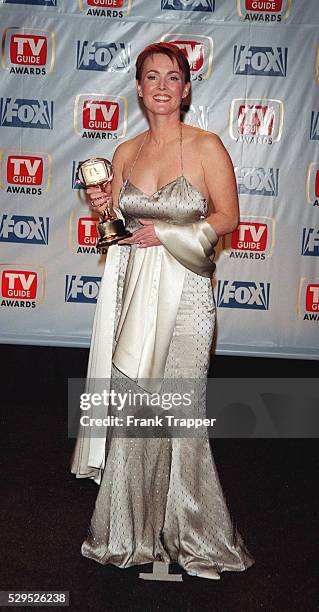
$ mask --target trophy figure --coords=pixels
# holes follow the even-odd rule
[[[104,191],[107,184],[113,180],[113,170],[111,162],[103,158],[92,157],[92,158],[79,163],[77,174],[79,182],[83,188],[95,187],[99,186]],[[101,249],[133,235],[125,228],[123,221],[110,212],[108,206],[106,210],[99,213],[100,221],[98,224],[98,232],[100,237],[97,243],[97,248]]]

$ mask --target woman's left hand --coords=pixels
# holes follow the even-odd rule
[[[139,221],[144,227],[135,231],[132,236],[133,237],[123,239],[117,242],[119,245],[124,244],[132,245],[133,244],[138,244],[139,247],[143,248],[151,246],[158,246],[162,244],[158,239],[155,233],[153,220],[147,219],[138,219]]]

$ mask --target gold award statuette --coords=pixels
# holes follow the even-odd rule
[[[113,170],[111,162],[103,158],[93,157],[83,162],[80,162],[77,170],[78,181],[84,189],[99,186],[104,191],[107,184],[113,180]],[[98,225],[98,232],[100,237],[97,243],[97,249],[106,247],[132,235],[125,227],[123,221],[110,212],[108,206],[106,210],[99,213],[100,221]]]

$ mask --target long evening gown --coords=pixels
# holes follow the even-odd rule
[[[210,447],[208,434],[195,438],[117,438],[109,429],[106,440],[106,456],[95,507],[88,533],[81,549],[83,555],[102,564],[113,564],[122,568],[157,561],[176,562],[190,574],[194,567],[213,568],[219,573],[226,570],[241,571],[255,563],[230,517]],[[216,307],[210,278],[198,274],[188,269],[184,269],[184,278],[172,335],[165,363],[164,380],[185,378],[206,380],[216,316]],[[177,225],[205,219],[208,212],[207,200],[183,175],[181,140],[181,175],[151,196],[144,193],[129,180],[137,157],[122,188],[119,201],[119,207],[128,229],[134,231],[141,226],[137,218],[157,219]],[[127,312],[134,308],[134,289],[143,273],[143,266],[147,268],[147,274],[158,278],[165,245],[141,249],[119,245],[110,248],[126,250],[126,255],[122,259],[117,286],[116,307],[116,321],[117,331],[124,304]],[[124,375],[119,368],[122,361],[114,359],[111,383]],[[123,319],[129,326],[128,337],[132,331],[129,316]],[[200,410],[205,417],[205,396]],[[146,322],[138,318],[136,325],[141,326]],[[134,266],[138,266],[139,273],[134,277]],[[156,282],[149,294],[154,297],[155,288]],[[132,388],[138,389],[136,379],[132,383]]]

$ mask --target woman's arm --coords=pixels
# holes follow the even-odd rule
[[[209,193],[210,199],[208,215],[206,221],[212,225],[218,236],[232,232],[238,226],[239,220],[239,207],[236,181],[232,161],[220,138],[216,134],[206,133],[200,137],[200,154],[206,185]]]
[[[112,186],[112,190],[113,206],[118,207],[119,196],[120,192],[123,182],[123,170],[125,155],[125,150],[127,147],[127,143],[121,143],[116,149],[113,156],[112,163],[114,173],[114,177],[111,184]]]

